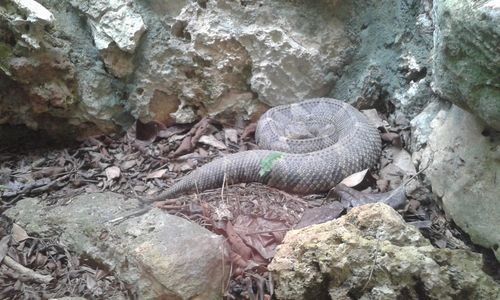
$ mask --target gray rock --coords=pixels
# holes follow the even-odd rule
[[[500,8],[498,1],[448,0],[434,1],[434,16],[436,23],[436,29],[434,35],[433,71],[434,75],[434,89],[438,94],[478,116],[490,126],[500,131],[500,51]]]
[[[81,26],[80,17],[75,10],[70,8],[68,3],[54,0],[47,0],[42,3],[53,17],[46,20],[26,14],[26,8],[13,6],[5,2],[0,2],[0,78],[0,124],[23,125],[36,130],[44,130],[50,134],[72,139],[97,133],[116,131],[118,125],[124,125],[132,123],[124,110],[119,91],[123,86],[104,70],[104,66],[97,56],[92,40],[87,38],[86,28]],[[44,9],[38,9],[38,14]]]
[[[155,39],[144,39],[144,51],[141,55],[141,64],[136,72],[137,80],[135,92],[131,93],[129,101],[133,113],[140,118],[169,122],[168,116],[176,122],[192,122],[192,117],[202,114],[227,116],[227,112],[234,112],[246,119],[262,110],[258,100],[272,106],[285,103],[295,102],[303,98],[326,95],[336,81],[331,70],[338,70],[344,66],[349,49],[353,47],[349,37],[345,33],[343,23],[321,8],[303,3],[272,1],[260,6],[256,4],[244,5],[236,1],[217,0],[207,2],[203,5],[188,1],[176,16],[177,9],[169,9],[168,5],[155,5],[156,13],[168,16],[160,24],[155,14],[143,15]],[[150,106],[155,101],[157,91],[177,97],[178,109],[170,114],[160,113]],[[205,109],[192,114],[190,108],[201,106]],[[171,28],[165,33],[165,23]],[[144,5],[143,10],[152,9]]]
[[[165,213],[158,209],[154,209],[138,217],[133,217],[116,224],[111,221],[139,208],[139,202],[113,193],[99,193],[83,195],[73,198],[65,206],[47,207],[37,199],[31,198],[22,200],[14,207],[4,213],[14,219],[29,232],[46,237],[58,236],[61,242],[77,253],[90,257],[112,270],[117,277],[130,283],[137,285],[140,299],[176,298],[183,299],[213,299],[219,297],[229,272],[228,259],[224,259],[227,250],[223,237],[215,235],[203,228],[186,220]]]
[[[430,102],[416,117],[411,120],[411,142],[409,146],[414,153],[421,149],[427,144],[428,138],[436,124],[445,117],[447,110],[450,108],[451,104],[445,101],[441,101],[437,99],[434,101]]]
[[[344,216],[336,220],[288,232],[269,267],[276,281],[276,295],[278,299],[462,299],[497,299],[500,295],[500,285],[481,270],[482,263],[480,255],[466,250],[436,249],[426,240],[415,227],[406,224],[400,215],[387,205],[379,203],[365,205],[354,208]]]
[[[346,29],[356,40],[356,50],[346,66],[339,75],[339,78],[330,94],[334,98],[346,100],[363,108],[375,107],[380,111],[391,110],[390,103],[400,112],[406,115],[409,120],[417,115],[426,104],[430,101],[432,92],[430,85],[431,78],[430,73],[431,67],[432,35],[433,29],[430,11],[432,7],[432,1],[410,1],[386,0],[372,1],[336,1],[343,3],[340,8],[344,11],[342,21],[347,24]]]
[[[173,122],[190,123],[206,115],[229,119],[233,118],[255,119],[267,106],[295,102],[304,98],[330,95],[345,100],[364,99],[368,102],[388,99],[410,114],[422,103],[427,101],[430,89],[427,75],[432,23],[427,15],[428,4],[410,5],[395,0],[373,1],[336,1],[312,3],[308,1],[231,1],[225,0],[203,1],[139,1],[123,0],[71,1],[44,0],[40,3],[54,16],[52,26],[40,26],[35,39],[23,39],[24,32],[17,32],[4,21],[0,22],[0,123],[5,124],[25,124],[34,129],[42,128],[52,133],[57,130],[72,128],[64,135],[72,137],[92,135],[98,132],[111,132],[131,125],[134,117],[146,121],[156,120],[170,126]],[[36,80],[22,80],[22,76],[12,76],[11,57],[33,60],[32,65],[43,66],[27,74],[46,74]],[[13,41],[19,44],[40,44],[40,52],[14,52]],[[0,17],[21,15],[6,9],[2,2],[0,9],[6,11]],[[61,69],[50,64],[60,61],[69,62]],[[65,122],[72,126],[59,126]]]
[[[449,111],[446,107],[436,113],[434,119],[426,124],[417,122],[412,122],[416,126],[415,131],[429,132],[426,141],[426,147],[413,154],[413,160],[423,168],[429,166],[425,173],[435,195],[442,200],[442,204],[445,211],[455,222],[459,226],[470,235],[472,241],[494,251],[498,260],[500,261],[500,230],[500,207],[499,203],[500,187],[497,181],[500,168],[500,138],[499,133],[487,128],[483,122],[473,115],[453,105]]]

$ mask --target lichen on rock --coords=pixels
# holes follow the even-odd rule
[[[288,232],[269,267],[276,280],[276,295],[278,299],[453,299],[496,299],[500,294],[500,285],[481,270],[482,261],[480,255],[466,250],[436,249],[419,232],[415,227],[406,224],[398,213],[387,205],[379,203],[365,205],[354,208],[344,216],[336,220]]]

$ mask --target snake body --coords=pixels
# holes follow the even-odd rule
[[[260,182],[289,192],[301,194],[316,193],[328,191],[343,179],[349,175],[375,165],[381,153],[381,140],[378,131],[363,114],[347,103],[338,100],[326,98],[316,98],[293,104],[279,106],[269,109],[259,120],[256,131],[256,140],[259,146],[268,150],[251,150],[227,155],[204,165],[182,178],[162,194],[162,198],[173,198],[181,194],[222,187],[225,182],[229,184],[248,182]],[[268,170],[262,170],[266,164]]]

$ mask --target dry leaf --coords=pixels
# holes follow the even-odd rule
[[[242,238],[246,245],[250,246],[253,249],[262,257],[266,259],[271,259],[275,253],[277,245],[281,243],[281,239],[285,236],[282,234],[275,234],[286,232],[289,228],[285,225],[283,221],[277,221],[255,216],[239,215],[234,222],[234,231]]]
[[[336,201],[324,206],[311,208],[305,210],[300,221],[293,229],[298,229],[303,228],[310,225],[323,223],[337,218],[341,215],[345,208],[342,204]]]
[[[254,133],[255,133],[257,127],[257,123],[253,122],[254,123],[250,123],[247,127],[246,126],[241,136],[241,139],[242,141],[247,139]]]
[[[352,187],[359,185],[364,180],[369,169],[365,169],[365,170],[355,173],[343,179],[340,183],[340,184],[344,184],[345,186]]]
[[[115,166],[111,166],[111,167],[106,168],[105,173],[107,177],[108,180],[112,180],[120,177],[121,172],[120,168]]]
[[[235,143],[235,145],[238,141],[238,134],[236,129],[225,128],[224,131],[225,141],[226,145],[230,143],[228,142]]]
[[[222,150],[228,149],[227,148],[227,146],[225,144],[218,140],[212,135],[205,135],[200,137],[199,142],[216,148]]]
[[[229,242],[233,251],[238,254],[241,258],[247,261],[251,258],[252,254],[252,252],[251,248],[246,245],[243,241],[241,237],[236,233],[231,223],[232,222],[227,222],[226,228],[226,232],[228,239]]]
[[[11,236],[9,235],[5,235],[0,241],[0,263],[2,262],[4,258],[7,254],[9,247],[9,243]]]
[[[393,162],[393,163],[403,171],[405,175],[415,175],[417,172],[412,160],[411,154],[410,154],[404,149],[397,149],[400,151],[394,151]]]
[[[368,119],[373,125],[379,129],[381,129],[386,132],[387,130],[390,126],[386,120],[381,119],[376,109],[368,109],[366,110],[361,110],[361,111]]]
[[[129,160],[124,162],[120,165],[121,169],[126,170],[127,170],[135,166],[137,162],[135,161],[137,160]]]
[[[165,173],[166,173],[167,169],[159,169],[161,170],[157,170],[150,173],[146,176],[147,179],[160,178],[162,178]]]
[[[12,235],[13,241],[17,244],[29,238],[29,236],[24,229],[15,223],[12,226]]]

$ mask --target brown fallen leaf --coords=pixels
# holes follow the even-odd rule
[[[192,137],[191,142],[193,148],[197,143],[200,138],[207,133],[208,130],[213,121],[210,117],[205,117],[192,128],[189,133]]]
[[[284,233],[289,230],[283,221],[278,221],[255,216],[239,215],[234,221],[233,228],[247,245],[254,249],[260,256],[266,259],[270,259],[274,256],[278,243],[279,245],[284,237]]]
[[[303,214],[301,219],[298,224],[293,229],[298,229],[306,227],[310,225],[323,223],[337,218],[344,212],[345,208],[340,202],[334,201],[324,206],[311,208],[312,209],[306,209]]]
[[[192,137],[188,135],[182,141],[179,147],[170,155],[169,156],[171,157],[175,157],[183,154],[193,152],[191,151],[195,148],[194,147],[192,143]]]
[[[22,227],[15,223],[13,223],[12,226],[12,230],[11,235],[12,233],[13,242],[16,244],[18,244],[25,240],[29,238],[29,236],[26,232]]]
[[[241,136],[241,139],[242,141],[247,139],[249,138],[251,134],[255,133],[257,125],[257,123],[253,122],[255,123],[251,123],[247,126],[245,128]]]
[[[235,231],[231,222],[227,222],[225,230],[232,250],[237,253],[240,257],[246,261],[250,260],[251,256],[252,256],[252,252],[251,248],[246,245],[242,239]]]

